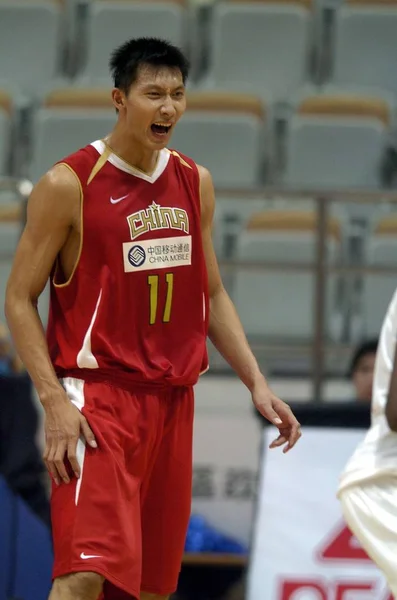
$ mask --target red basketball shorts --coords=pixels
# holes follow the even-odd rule
[[[73,478],[69,484],[53,485],[51,504],[55,556],[53,578],[75,572],[88,571],[99,573],[105,577],[104,598],[108,600],[139,598],[140,591],[167,596],[176,590],[183,553],[191,506],[193,415],[194,403],[192,388],[185,387],[156,391],[138,388],[133,393],[106,383],[88,382],[72,378],[64,378],[63,384],[70,398],[86,417],[96,437],[98,448],[93,449],[80,440],[76,449],[82,473],[79,479]]]

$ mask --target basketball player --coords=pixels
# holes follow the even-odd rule
[[[288,406],[271,392],[250,350],[234,308],[222,284],[211,240],[211,228],[214,209],[214,190],[209,172],[178,152],[167,150],[169,139],[186,106],[185,83],[188,73],[188,61],[178,49],[159,39],[136,39],[123,44],[112,56],[111,69],[114,80],[112,99],[119,118],[108,138],[96,141],[55,165],[39,182],[30,197],[26,227],[18,248],[8,286],[6,312],[16,346],[34,382],[46,413],[46,448],[44,458],[53,479],[52,514],[55,555],[51,600],[166,599],[176,589],[190,512],[192,464],[193,386],[207,368],[206,333],[249,389],[257,409],[278,427],[279,435],[272,445],[291,449],[300,436],[299,425]],[[46,342],[36,308],[37,299],[51,274],[51,304]]]
[[[338,494],[346,521],[352,531],[368,554],[384,573],[392,593],[397,599],[397,564],[396,560],[397,536],[397,433],[397,355],[396,351],[397,328],[397,290],[388,308],[382,327],[375,363],[371,413],[371,426],[364,439],[359,445],[345,468],[340,480]]]

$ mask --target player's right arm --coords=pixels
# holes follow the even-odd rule
[[[397,432],[397,350],[395,353],[394,360],[393,369],[391,377],[385,412],[386,418],[389,426],[391,430]]]
[[[75,176],[67,167],[60,165],[50,170],[34,188],[28,202],[26,225],[16,252],[6,291],[5,311],[7,320],[17,351],[30,375],[46,414],[45,428],[46,446],[44,457],[48,470],[56,482],[69,481],[64,462],[66,452],[76,477],[81,473],[76,457],[76,445],[81,432],[90,444],[96,446],[94,436],[85,419],[70,401],[58,380],[50,358],[43,328],[37,309],[37,301],[48,280],[55,260],[73,228],[76,210],[79,214],[80,198],[80,189]]]

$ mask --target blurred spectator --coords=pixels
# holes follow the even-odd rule
[[[7,328],[1,321],[0,324],[0,376],[5,376],[20,373],[23,371],[23,367],[22,363],[13,350],[10,340]]]
[[[378,339],[372,339],[364,342],[356,348],[354,355],[353,355],[349,371],[349,376],[355,388],[355,399],[359,401],[371,402],[372,389],[375,361],[378,343]]]
[[[47,476],[36,442],[36,436],[38,424],[38,414],[33,399],[33,391],[30,379],[24,370],[22,364],[16,355],[10,342],[6,326],[0,322],[0,396],[1,400],[0,421],[0,473],[14,492],[24,499],[31,509],[46,525],[50,527],[50,512],[46,480]]]

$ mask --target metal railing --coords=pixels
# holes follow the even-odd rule
[[[241,189],[217,189],[217,196],[230,199],[261,200],[267,201],[276,198],[286,200],[290,200],[306,198],[313,202],[317,213],[316,236],[316,251],[314,263],[254,261],[219,260],[223,271],[243,269],[253,269],[261,271],[287,270],[313,272],[315,277],[313,339],[311,346],[312,364],[313,399],[321,402],[325,370],[325,300],[326,280],[329,273],[348,274],[395,274],[397,287],[397,268],[387,267],[374,267],[358,265],[341,266],[328,264],[326,243],[327,237],[327,224],[329,216],[329,208],[331,203],[368,203],[373,204],[379,202],[391,204],[397,203],[397,191],[380,190],[374,191],[365,190],[315,189],[293,189],[281,187],[267,187],[257,191]],[[7,191],[14,192],[26,208],[27,199],[33,187],[32,183],[26,179],[0,178],[0,191]]]
[[[223,270],[250,269],[269,271],[277,270],[310,271],[314,272],[315,280],[314,317],[312,351],[312,377],[313,387],[312,396],[315,401],[321,401],[323,397],[323,387],[325,371],[325,300],[326,280],[329,273],[348,274],[395,274],[397,288],[397,268],[384,266],[374,267],[360,265],[348,266],[331,265],[327,263],[327,225],[329,217],[329,207],[330,203],[373,204],[379,202],[390,204],[397,203],[397,191],[381,190],[372,191],[359,189],[355,190],[327,189],[293,189],[281,187],[267,187],[262,190],[255,192],[244,190],[217,189],[218,197],[253,200],[270,200],[275,197],[285,200],[290,200],[306,198],[311,200],[314,204],[317,215],[316,234],[316,252],[314,262],[304,264],[293,262],[241,261],[225,260],[220,262]]]

